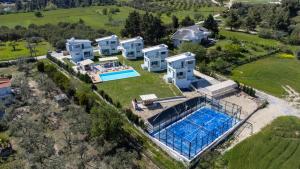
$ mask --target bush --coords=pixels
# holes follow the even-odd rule
[[[33,14],[37,17],[43,17],[42,13],[39,11],[37,11]]]
[[[39,72],[44,72],[45,70],[45,66],[43,62],[38,62],[37,64],[37,68]]]

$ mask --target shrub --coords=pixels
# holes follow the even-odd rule
[[[44,66],[45,68],[45,66],[43,62],[38,62],[37,64],[37,68],[39,72],[44,72],[45,70]]]
[[[37,11],[33,14],[37,17],[43,17],[42,13],[39,11]]]

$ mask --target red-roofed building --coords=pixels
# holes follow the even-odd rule
[[[11,80],[7,78],[0,78],[0,102],[3,102],[5,104],[9,104],[11,102],[12,96],[11,84]]]

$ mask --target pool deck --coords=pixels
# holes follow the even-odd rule
[[[104,71],[92,71],[88,72],[88,75],[91,77],[93,85],[94,84],[104,82],[101,78],[100,75],[103,74],[107,73],[116,72],[127,70],[133,70],[135,69],[129,66],[127,66],[122,68],[107,69]]]

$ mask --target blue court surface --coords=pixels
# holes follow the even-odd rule
[[[237,121],[230,116],[224,113],[222,113],[206,107],[203,107],[184,118],[174,123],[154,134],[155,139],[156,138],[166,145],[179,153],[189,159],[191,159],[207,146],[214,141],[220,136],[233,127],[237,122]]]
[[[121,79],[133,77],[140,76],[140,75],[137,71],[133,70],[122,70],[124,71],[119,71],[106,73],[102,74],[99,75],[102,82],[103,81],[108,81]]]

